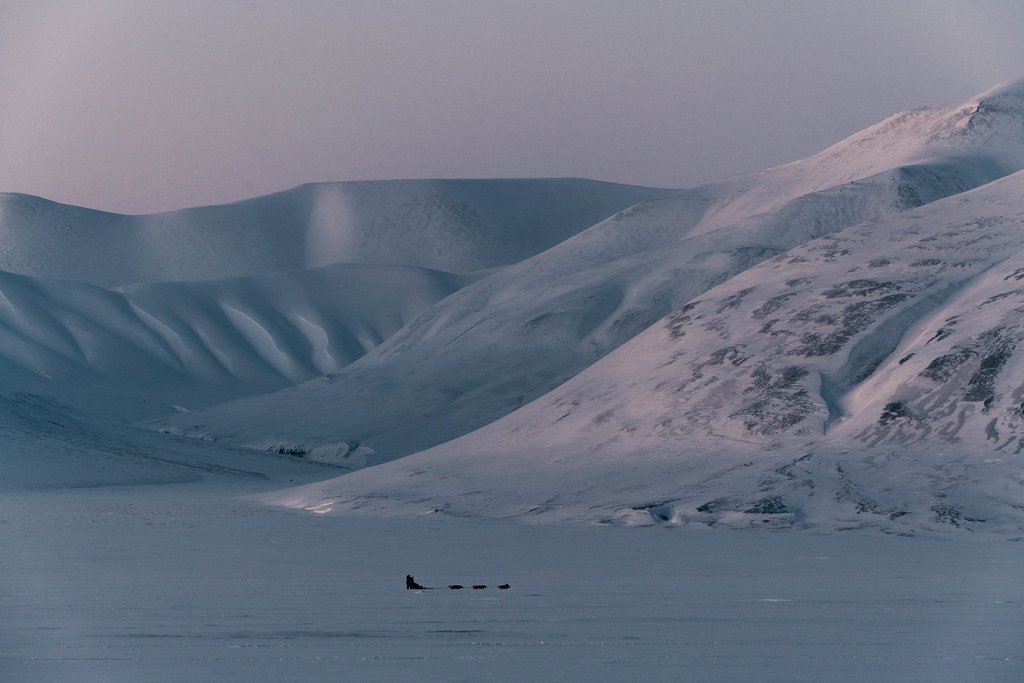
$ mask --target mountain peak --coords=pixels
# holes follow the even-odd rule
[[[1024,169],[1024,78],[1000,84],[961,103],[946,107],[922,107],[895,113],[876,124],[862,130],[796,165],[813,164],[815,177],[826,175],[832,180],[863,173],[867,170],[934,162],[939,160],[971,158],[995,163],[1004,173]]]
[[[955,109],[952,119],[952,135],[977,140],[998,151],[1000,156],[1005,159],[1012,159],[1015,167],[1019,167],[1024,147],[1024,78],[1000,84],[974,97]]]
[[[1018,106],[1024,104],[1024,76],[1001,83],[978,95],[973,98],[969,102],[982,105],[986,104],[991,105],[998,103],[1012,103]]]

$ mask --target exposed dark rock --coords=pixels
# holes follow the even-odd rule
[[[867,328],[881,313],[906,299],[908,295],[903,293],[893,293],[875,300],[858,302],[847,305],[840,314],[834,330],[828,334],[813,332],[802,335],[801,345],[794,349],[790,354],[808,357],[831,355],[841,350],[852,337]]]
[[[887,425],[899,419],[912,417],[906,405],[903,401],[897,401],[886,404],[877,422],[881,425]]]
[[[691,312],[699,305],[700,300],[689,303],[681,307],[669,315],[666,326],[670,333],[672,339],[679,339],[686,335],[684,329],[692,320]]]
[[[821,311],[825,310],[825,305],[820,303],[816,303],[807,306],[795,312],[790,319],[794,322],[810,322],[821,315]]]
[[[968,382],[968,388],[964,395],[964,401],[983,401],[983,412],[988,412],[994,401],[994,386],[1000,371],[1012,355],[1012,345],[1009,349],[996,350],[983,358],[978,369]]]
[[[973,349],[964,347],[954,347],[954,350],[949,353],[935,358],[919,375],[940,383],[948,380],[960,366],[978,354]]]
[[[944,324],[926,343],[931,343],[935,341],[940,341],[951,335],[954,327],[959,323],[958,319],[954,316],[946,320]]]
[[[866,296],[895,291],[899,289],[898,283],[894,282],[870,280],[871,279],[856,279],[846,282],[837,284],[822,292],[822,295],[829,299],[859,296]]]
[[[730,346],[718,349],[710,354],[706,361],[696,364],[693,371],[693,377],[698,378],[702,376],[702,370],[709,366],[721,366],[727,361],[733,366],[739,367],[750,357],[743,354],[740,346]]]
[[[935,520],[941,522],[946,523],[959,528],[961,522],[983,523],[987,520],[964,515],[960,506],[955,504],[945,503],[939,503],[932,506],[931,509],[935,516]]]
[[[780,497],[764,498],[758,501],[750,508],[743,512],[753,514],[784,514],[788,512]]]
[[[919,194],[914,187],[906,183],[900,183],[897,187],[897,197],[899,206],[904,209],[908,209],[918,207],[924,203]]]
[[[754,288],[745,288],[737,292],[718,301],[719,306],[716,313],[720,314],[727,310],[735,308],[739,306],[747,295],[754,291]]]
[[[1009,297],[1020,296],[1024,291],[1024,290],[1017,289],[1011,291],[1005,292],[991,296],[980,304],[978,308],[983,307]]]
[[[743,393],[753,398],[730,416],[730,418],[743,418],[744,426],[748,431],[765,435],[775,435],[798,424],[814,411],[815,407],[806,390],[799,382],[809,373],[806,368],[799,366],[787,366],[773,376],[765,364],[761,364],[751,372],[752,384],[745,389]]]
[[[769,298],[759,307],[752,312],[751,317],[758,320],[766,318],[769,315],[780,309],[785,305],[786,301],[796,295],[794,291]]]

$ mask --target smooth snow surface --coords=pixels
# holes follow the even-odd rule
[[[667,191],[577,179],[539,179],[535,180],[463,180],[359,182],[314,184],[237,203],[140,216],[126,216],[63,205],[27,195],[0,194],[0,270],[45,278],[74,280],[108,287],[143,282],[218,279],[344,263],[407,265],[453,272],[465,272],[509,264],[555,244],[619,210]]]
[[[214,477],[204,483],[17,493],[0,497],[0,522],[6,550],[0,555],[0,667],[4,680],[101,682],[209,680],[507,681],[738,680],[809,681],[1016,681],[1024,675],[1020,625],[1024,604],[1019,578],[1024,570],[1024,548],[1019,544],[891,538],[868,534],[823,535],[758,531],[708,533],[692,529],[627,529],[513,525],[435,518],[411,520],[310,516],[231,499],[230,495],[278,483]],[[406,572],[427,586],[485,583],[488,590],[404,590]]]

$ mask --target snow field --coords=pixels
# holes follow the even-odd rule
[[[853,532],[835,535],[768,531],[710,532],[692,529],[531,526],[446,518],[394,519],[312,516],[253,505],[230,495],[277,483],[211,478],[199,484],[22,492],[0,498],[0,524],[8,550],[0,556],[0,669],[17,681],[298,680],[681,680],[892,681],[1018,680],[1024,673],[1020,625],[1024,601],[1018,579],[1024,566],[1021,544],[897,538]],[[402,579],[407,572],[426,585],[511,582],[511,589],[406,591]]]

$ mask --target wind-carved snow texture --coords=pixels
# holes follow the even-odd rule
[[[223,281],[137,285],[117,292],[79,283],[35,279],[0,272],[0,365],[5,383],[63,396],[67,400],[99,408],[98,391],[157,403],[143,412],[162,411],[161,403],[194,407],[282,387],[336,371],[365,354],[415,316],[474,278],[409,267],[340,264],[319,269]],[[123,402],[111,409],[124,410]]]

